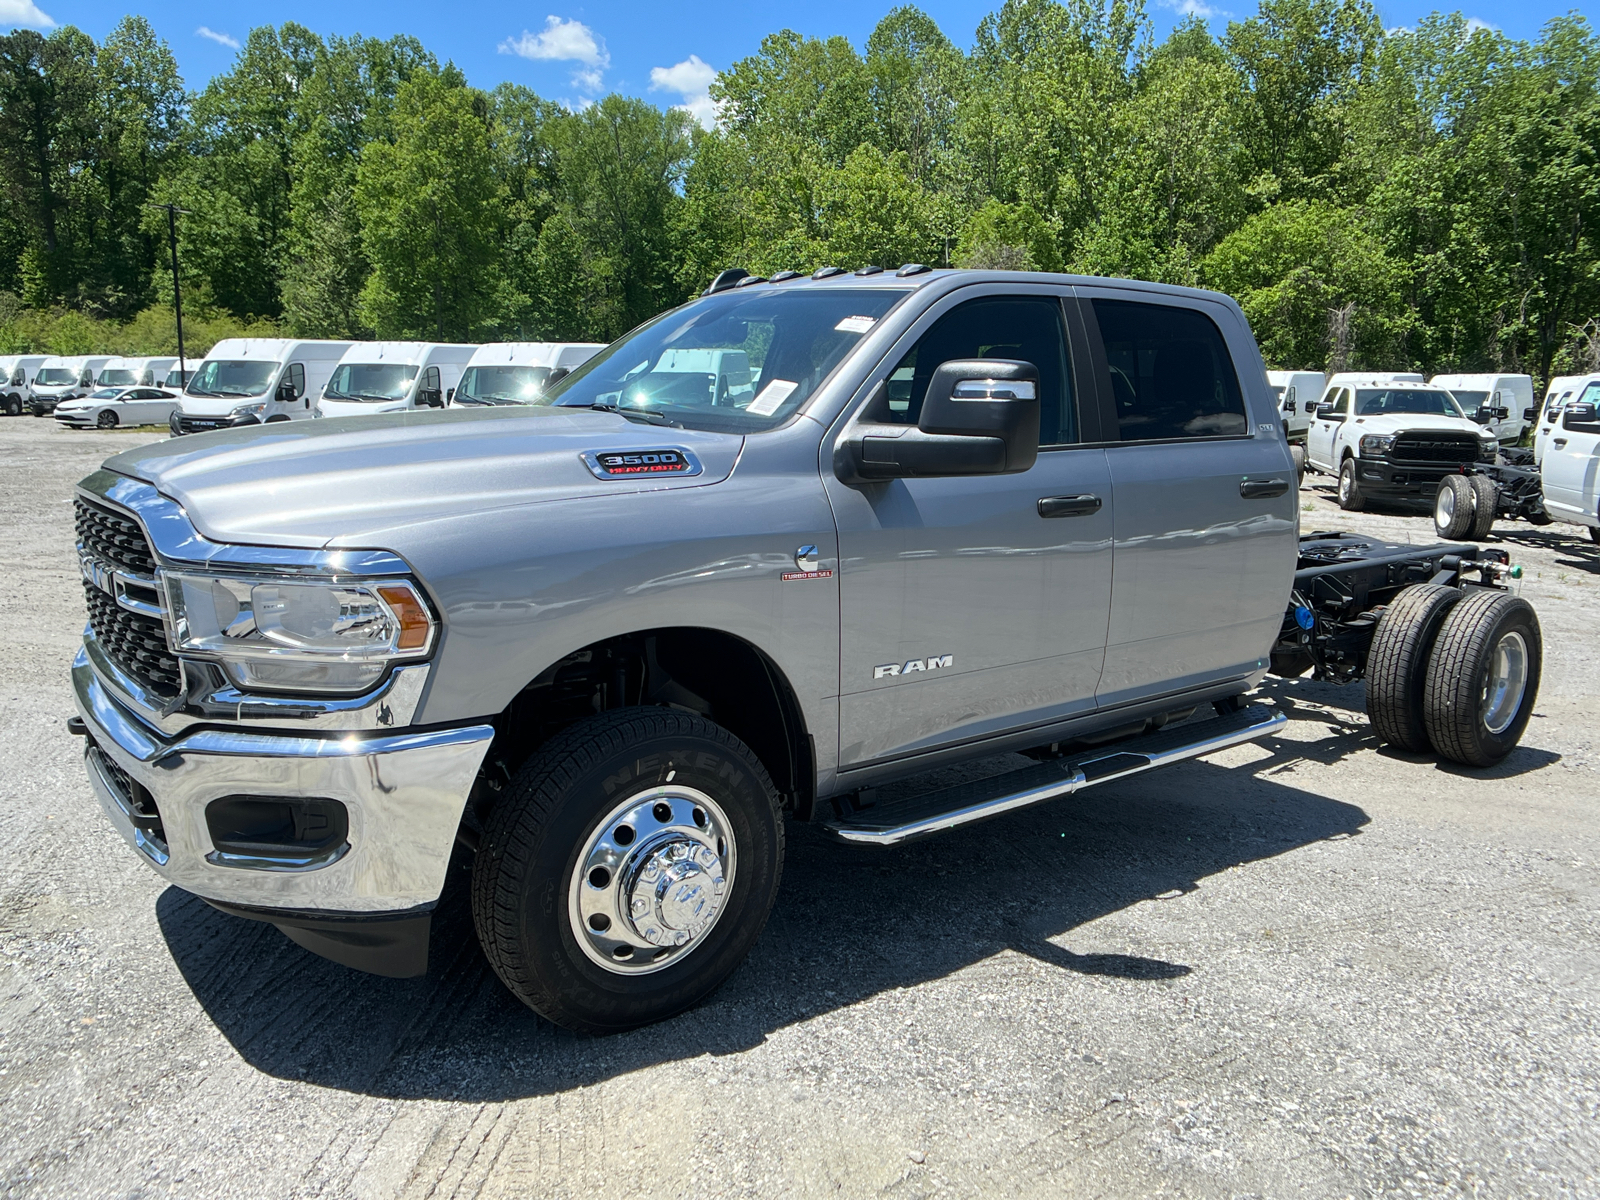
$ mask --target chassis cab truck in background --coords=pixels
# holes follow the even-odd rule
[[[72,673],[89,777],[109,819],[153,870],[225,911],[277,925],[302,945],[346,964],[396,976],[425,971],[430,920],[455,845],[473,850],[471,912],[488,961],[514,995],[555,1022],[594,1033],[625,1029],[681,1012],[726,980],[759,936],[779,884],[787,820],[813,821],[852,845],[890,847],[1276,732],[1286,713],[1244,698],[1270,670],[1340,682],[1366,677],[1373,725],[1392,745],[1473,766],[1497,763],[1518,743],[1538,690],[1541,642],[1532,608],[1506,591],[1507,556],[1468,545],[1396,546],[1343,534],[1300,535],[1291,450],[1248,323],[1227,296],[1169,286],[1048,274],[933,270],[911,265],[758,279],[729,271],[701,298],[652,320],[522,402],[220,432],[123,452],[78,486],[76,536],[89,622]],[[900,801],[873,803],[875,785],[1007,751],[1025,752],[1029,766]]]

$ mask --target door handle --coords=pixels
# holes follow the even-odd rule
[[[1099,511],[1102,506],[1101,498],[1092,494],[1040,498],[1037,503],[1037,511],[1042,518],[1050,518],[1089,515]]]
[[[1288,489],[1288,481],[1281,479],[1271,479],[1267,480],[1243,480],[1239,486],[1240,495],[1246,499],[1271,498],[1284,495]]]
[[[1552,444],[1556,449],[1564,448],[1568,441],[1568,439],[1562,438],[1552,440]]]

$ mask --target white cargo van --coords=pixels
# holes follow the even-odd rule
[[[1523,431],[1535,418],[1533,384],[1530,376],[1521,374],[1480,374],[1435,375],[1430,381],[1431,385],[1449,390],[1465,412],[1478,418],[1493,431],[1502,445],[1513,445],[1519,440]]]
[[[1592,540],[1600,544],[1600,374],[1583,377],[1570,400],[1566,400],[1547,447],[1541,469],[1544,504],[1548,514],[1558,520],[1586,526]]]
[[[349,346],[324,387],[316,406],[316,415],[323,417],[366,415],[446,405],[459,382],[463,370],[479,347],[466,344],[440,344],[421,342],[357,342]]]
[[[60,356],[45,358],[34,374],[28,396],[28,405],[35,416],[50,415],[59,401],[85,396],[94,388],[95,375],[111,356]]]
[[[1270,389],[1278,400],[1280,412],[1283,416],[1291,443],[1304,443],[1309,429],[1311,412],[1324,392],[1325,377],[1322,372],[1300,371],[1267,371]]]
[[[48,356],[41,355],[0,356],[0,406],[7,415],[16,416],[22,414],[32,377]]]
[[[169,425],[175,435],[312,417],[313,403],[351,343],[335,341],[253,338],[219,340],[198,367],[192,369],[178,410],[174,412]]]
[[[97,388],[120,387],[163,387],[169,371],[177,362],[176,356],[157,357],[119,357],[108,359],[97,375],[95,382]]]
[[[1542,463],[1545,451],[1556,427],[1564,404],[1572,398],[1577,390],[1589,377],[1581,375],[1552,377],[1542,404],[1541,411],[1537,417],[1532,449],[1536,466]]]
[[[451,407],[470,407],[529,403],[539,398],[548,385],[555,382],[605,348],[601,343],[520,343],[488,343],[479,347],[466,367],[451,403]]]

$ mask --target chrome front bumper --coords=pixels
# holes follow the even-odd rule
[[[86,762],[90,781],[110,821],[154,870],[178,887],[222,904],[323,913],[394,913],[431,906],[439,896],[464,805],[494,732],[488,724],[429,731],[368,734],[352,732],[288,732],[233,728],[199,728],[171,740],[161,736],[121,704],[97,676],[86,652],[79,653],[72,670],[76,702],[90,739]],[[234,795],[332,798],[344,803],[349,815],[348,849],[307,866],[247,865],[215,853],[204,813],[210,801]],[[119,771],[152,795],[162,831],[158,839],[117,775]],[[96,759],[103,754],[115,769]]]

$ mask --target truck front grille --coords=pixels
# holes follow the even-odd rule
[[[1479,452],[1477,438],[1467,435],[1444,432],[1418,432],[1397,434],[1390,456],[1392,460],[1409,462],[1463,464],[1477,461]]]
[[[159,695],[170,697],[177,694],[181,686],[181,668],[178,660],[169,650],[163,622],[158,619],[134,612],[120,606],[112,596],[86,580],[84,586],[89,623],[96,640],[107,655],[122,669]]]
[[[75,500],[75,525],[79,545],[100,560],[123,570],[148,577],[155,575],[156,561],[141,527],[131,518],[90,502],[80,496]]]

